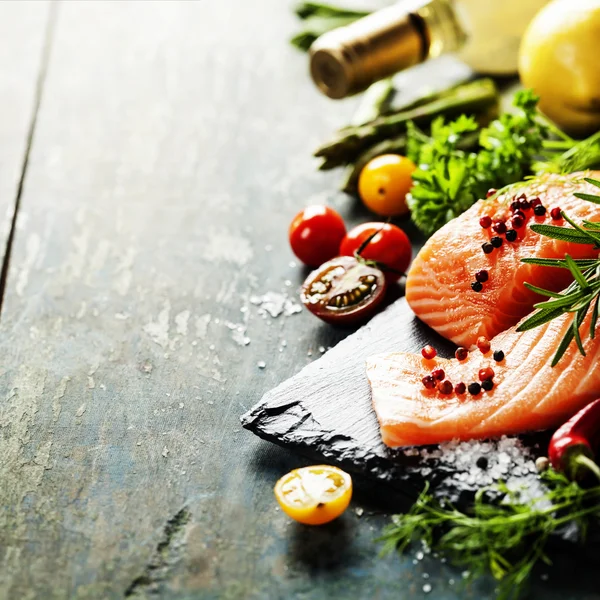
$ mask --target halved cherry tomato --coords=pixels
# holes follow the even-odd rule
[[[373,212],[382,216],[399,216],[407,214],[409,210],[406,201],[406,196],[412,186],[412,180],[411,176],[416,167],[411,160],[403,156],[391,154],[378,156],[370,161],[362,170],[359,177],[358,187],[359,195],[365,205]]]
[[[337,255],[340,243],[346,233],[346,229],[343,219],[335,210],[323,205],[314,205],[306,208],[296,215],[289,228],[289,241],[294,254],[305,264],[312,267],[316,267]]]
[[[371,222],[360,225],[352,229],[343,240],[340,247],[340,255],[354,256],[355,253],[366,240],[376,232],[378,232],[361,252],[361,257],[380,263],[387,281],[392,282],[398,280],[407,269],[411,261],[412,255],[412,247],[409,239],[402,229],[392,224]],[[385,267],[391,269],[386,271]]]
[[[361,263],[353,257],[341,256],[325,263],[316,270],[309,274],[302,287],[301,294],[301,299],[304,305],[314,314],[326,322],[343,325],[355,324],[365,320],[375,313],[384,298],[386,286],[385,277],[380,270]]]
[[[283,511],[289,516],[299,522],[309,525],[319,525],[327,523],[340,516],[348,507],[352,494],[352,481],[350,476],[339,468],[325,465],[318,465],[293,470],[280,479],[276,484],[274,490],[276,498]]]

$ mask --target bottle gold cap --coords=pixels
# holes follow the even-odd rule
[[[316,40],[310,48],[310,70],[313,81],[322,92],[331,98],[338,99],[363,91],[376,81],[390,76],[399,71],[423,61],[428,52],[428,41],[422,21],[416,12],[427,0],[415,1],[405,0],[360,19],[349,25],[327,32]]]

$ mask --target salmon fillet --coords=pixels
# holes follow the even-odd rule
[[[584,176],[600,179],[600,172],[586,172],[565,176],[551,175],[536,179],[510,193],[488,200],[481,200],[460,216],[448,223],[430,238],[414,260],[407,275],[406,298],[412,309],[419,318],[443,336],[459,345],[472,348],[479,336],[491,338],[514,325],[532,310],[533,304],[540,301],[540,297],[523,286],[523,281],[558,292],[571,282],[569,271],[524,264],[521,259],[527,257],[563,257],[566,252],[574,258],[593,258],[598,254],[591,246],[566,243],[541,236],[531,231],[527,225],[519,229],[519,239],[514,243],[504,241],[501,247],[486,255],[482,250],[482,244],[495,235],[491,229],[483,229],[479,222],[481,217],[487,215],[494,219],[507,217],[510,213],[509,207],[514,195],[525,194],[529,199],[538,196],[548,211],[545,217],[531,217],[528,222],[562,224],[549,218],[551,208],[560,207],[572,218],[600,221],[600,206],[574,197],[573,192],[597,193],[599,189],[583,181]],[[474,292],[471,288],[476,272],[484,268],[490,274],[482,292]]]
[[[463,361],[437,358],[430,360],[408,353],[396,353],[371,357],[367,362],[367,376],[371,386],[373,404],[380,424],[383,442],[392,447],[438,443],[454,439],[478,439],[557,427],[600,394],[600,369],[596,368],[600,355],[600,338],[589,339],[590,312],[580,328],[587,356],[582,356],[573,342],[556,367],[550,365],[559,342],[572,322],[572,315],[566,314],[540,327],[521,333],[513,327],[492,339],[492,350],[485,355],[476,349]],[[436,389],[426,390],[421,380],[435,368],[443,368],[447,379],[454,383],[463,382],[467,385],[478,380],[478,370],[490,366],[494,372],[494,387],[490,392],[482,391],[478,396],[450,394],[444,396]],[[503,350],[506,358],[497,364],[492,357],[493,350]]]

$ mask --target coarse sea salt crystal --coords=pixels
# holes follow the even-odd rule
[[[543,488],[539,481],[535,467],[535,457],[531,449],[525,446],[518,438],[505,436],[500,439],[482,442],[477,440],[469,441],[454,441],[443,443],[437,448],[407,448],[402,452],[407,456],[419,456],[424,464],[420,469],[436,470],[440,467],[447,467],[448,474],[444,480],[444,486],[458,490],[468,488],[473,490],[502,481],[509,483],[516,488],[523,486],[527,487],[530,494],[535,497],[543,494]]]
[[[258,314],[266,318],[269,316],[273,318],[277,318],[283,314],[285,316],[290,316],[298,313],[302,311],[301,305],[288,296],[286,293],[272,292],[268,292],[261,296],[254,295],[250,297],[250,303],[258,307]]]

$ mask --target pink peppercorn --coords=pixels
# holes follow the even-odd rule
[[[426,345],[421,351],[422,356],[426,359],[430,360],[436,357],[437,353],[437,351],[430,345]]]
[[[554,220],[558,220],[562,219],[562,212],[560,208],[558,207],[554,207],[550,212],[551,218]]]
[[[439,381],[443,380],[445,377],[445,373],[443,369],[436,369],[431,372],[431,374],[432,378]]]
[[[481,227],[485,229],[489,228],[490,227],[492,223],[492,219],[488,216],[484,216],[480,218],[479,222]]]

